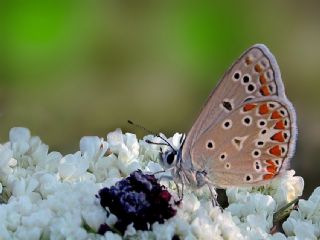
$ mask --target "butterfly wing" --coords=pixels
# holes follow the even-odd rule
[[[258,99],[267,96],[278,96],[281,98],[286,99],[283,83],[282,82],[278,65],[274,57],[270,52],[267,47],[261,44],[257,44],[248,49],[231,67],[224,75],[216,87],[211,93],[200,114],[193,125],[187,136],[182,152],[182,158],[186,161],[187,167],[191,167],[191,155],[190,151],[193,146],[198,140],[198,139],[211,125],[220,121],[226,117],[231,112],[245,102],[254,99]]]
[[[265,97],[258,100],[252,100],[244,103],[230,113],[222,120],[212,123],[209,127],[198,139],[194,144],[191,150],[191,155],[193,166],[196,170],[204,170],[208,173],[208,177],[214,185],[219,187],[238,186],[247,186],[261,184],[265,181],[273,178],[288,166],[288,160],[292,155],[295,147],[296,137],[296,132],[295,113],[291,103],[287,100],[276,97]]]

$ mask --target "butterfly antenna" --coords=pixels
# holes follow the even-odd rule
[[[159,145],[166,145],[172,148],[172,150],[176,152],[176,151],[170,143],[164,138],[158,134],[157,134],[150,130],[138,124],[134,123],[130,120],[128,120],[128,123],[134,126],[144,130],[145,131],[153,135],[162,139],[165,143],[156,143],[149,140],[146,140],[147,143]]]

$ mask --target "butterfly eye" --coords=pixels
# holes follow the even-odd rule
[[[177,153],[176,151],[167,151],[163,153],[162,152],[160,162],[162,166],[166,169],[171,167],[176,161],[176,157]]]
[[[169,153],[171,154],[167,155],[166,162],[170,165],[174,162],[175,154],[173,153]]]

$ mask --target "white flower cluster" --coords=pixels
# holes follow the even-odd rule
[[[283,228],[287,236],[290,236],[289,239],[320,239],[320,186],[314,190],[314,191],[308,200],[300,200],[298,206],[298,210],[292,211],[289,217],[283,225]]]
[[[139,142],[134,134],[127,133],[123,134],[119,129],[108,134],[106,140],[98,137],[83,137],[80,142],[80,151],[73,154],[63,155],[57,152],[48,152],[48,146],[42,143],[39,137],[33,137],[28,129],[22,128],[12,128],[9,135],[9,142],[0,145],[0,239],[123,239],[120,235],[109,231],[102,235],[97,234],[100,225],[104,223],[111,225],[115,223],[117,219],[113,214],[107,216],[105,210],[101,207],[96,195],[101,188],[110,186],[133,171],[139,169],[148,172],[156,172],[162,170],[159,161],[159,145],[145,143],[146,139],[155,142],[161,142],[161,139],[149,135]],[[287,239],[283,233],[270,234],[270,230],[273,225],[273,216],[275,212],[287,203],[302,195],[303,187],[303,179],[294,175],[294,170],[285,173],[282,177],[270,182],[268,186],[248,189],[232,188],[227,190],[229,205],[222,213],[219,208],[212,207],[208,189],[204,188],[196,191],[186,188],[184,199],[175,216],[163,224],[155,223],[152,227],[152,231],[136,231],[131,224],[127,227],[124,238],[129,239],[171,239],[175,236],[184,239]],[[293,211],[283,226],[286,235],[291,239],[315,239],[320,237],[320,188],[317,188],[308,201],[300,200],[298,211]],[[181,134],[175,134],[169,141],[174,147],[179,148]],[[174,184],[166,181],[162,183],[172,189],[171,193],[177,198]]]

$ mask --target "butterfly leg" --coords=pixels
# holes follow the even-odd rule
[[[183,200],[184,194],[184,184],[182,183],[181,191],[180,193],[180,188],[177,182],[174,182],[176,186],[177,190],[178,198],[179,198],[178,202],[181,202]]]
[[[165,170],[159,170],[161,171],[154,172],[153,175],[160,174],[161,173],[165,173],[167,171]]]
[[[177,191],[179,199],[177,203],[179,203],[183,200],[184,194],[185,177],[185,176],[182,171],[181,173],[179,170],[178,175],[180,176],[179,178],[181,182],[181,193],[180,190],[179,185],[177,181],[174,181],[175,184],[177,188]]]
[[[151,173],[154,175],[155,175],[159,174],[164,173],[173,169],[175,168],[172,168],[174,167],[163,170],[160,170],[156,172]],[[169,175],[161,175],[159,178],[159,180],[163,179],[167,179],[171,180],[174,178],[168,174]]]
[[[209,189],[211,195],[211,199],[213,207],[214,207],[218,206],[220,209],[221,211],[222,209],[220,205],[217,200],[217,192],[216,192],[214,187],[211,187],[213,186],[209,183],[207,183],[207,185]]]
[[[182,200],[184,196],[184,183],[182,183],[181,190],[180,200],[182,201]]]
[[[174,182],[177,190],[177,194],[180,202],[181,197],[180,193],[180,189],[178,184],[175,180]]]
[[[184,196],[184,192],[185,178],[184,174],[181,172],[178,173],[180,177],[179,179],[181,180],[181,192],[180,194],[180,189],[178,184],[175,180],[176,187],[177,185],[178,197],[181,199],[178,201],[182,201],[182,200]]]

